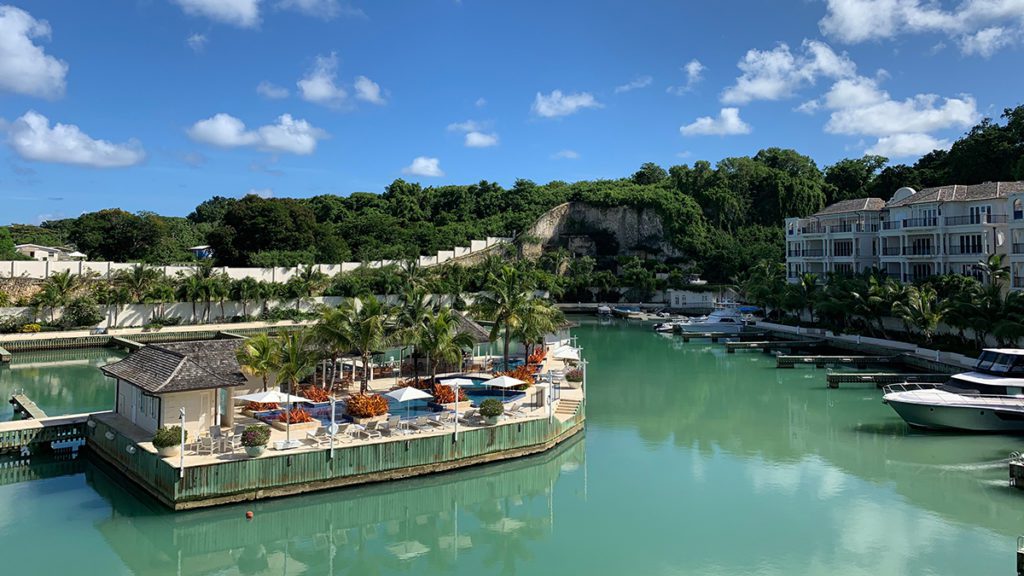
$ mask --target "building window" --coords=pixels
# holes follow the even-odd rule
[[[1019,220],[1024,219],[1024,204],[1019,198],[1014,200],[1013,205],[1013,220]]]
[[[853,245],[852,241],[838,241],[833,243],[833,256],[847,257],[852,256],[853,252]]]
[[[834,269],[835,273],[843,275],[853,275],[853,265],[849,263],[834,263]]]

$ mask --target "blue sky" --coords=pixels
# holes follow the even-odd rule
[[[824,165],[870,151],[908,162],[934,147],[946,147],[975,122],[1022,102],[1024,0],[827,0],[690,2],[603,0],[584,1],[394,0],[131,0],[120,2],[25,1],[0,6],[0,223],[37,221],[111,207],[181,216],[212,195],[239,196],[251,191],[281,197],[380,190],[397,177],[435,185],[493,180],[509,186],[518,177],[539,181],[622,177],[649,160],[665,166],[749,154],[768,146],[793,147]]]

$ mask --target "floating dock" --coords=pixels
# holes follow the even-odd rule
[[[717,332],[713,331],[705,332],[695,332],[677,331],[676,334],[680,336],[684,342],[688,342],[692,339],[702,339],[706,338],[716,343],[723,339],[738,338],[741,340],[748,338],[765,338],[766,332]]]
[[[10,363],[12,360],[12,354],[6,349],[0,346],[0,363]]]
[[[798,365],[812,365],[818,368],[837,365],[850,366],[861,368],[874,365],[885,365],[899,363],[901,356],[869,356],[847,355],[779,355],[777,359],[777,368],[793,368]]]
[[[887,372],[877,373],[849,372],[831,372],[826,377],[828,388],[839,388],[840,384],[867,383],[874,384],[877,388],[886,385],[906,382],[917,383],[942,383],[948,380],[951,375],[938,373],[934,374],[904,373]]]
[[[735,353],[736,350],[760,350],[765,353],[769,353],[773,350],[788,350],[813,348],[825,345],[827,344],[821,340],[776,340],[772,341],[726,342],[725,344],[727,353]]]
[[[14,413],[23,417],[23,419],[32,419],[37,420],[47,418],[45,412],[26,396],[23,394],[19,393],[13,395],[8,402],[14,406]]]
[[[76,415],[49,417],[40,419],[0,422],[0,452],[33,450],[39,446],[54,448],[55,443],[60,446],[83,442],[88,427],[86,423],[91,414]]]

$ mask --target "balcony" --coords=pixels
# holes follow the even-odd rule
[[[881,230],[891,230],[898,229],[902,228],[902,221],[889,221],[881,223]]]
[[[808,258],[820,258],[825,256],[824,249],[807,249],[803,251],[803,257]]]
[[[801,257],[803,254],[801,250],[789,250],[787,253],[787,257]]]
[[[882,247],[882,256],[897,256],[902,255],[902,248],[899,246],[894,246],[890,247]]]
[[[953,255],[979,255],[986,254],[986,251],[980,246],[963,246],[951,245],[948,250],[948,254]]]
[[[933,227],[938,225],[938,219],[935,217],[923,217],[919,218],[903,219],[903,227],[906,228]]]
[[[984,224],[1003,224],[1008,222],[1008,216],[1005,214],[971,214],[973,215],[946,217],[944,223],[948,226],[975,225]]]
[[[1024,254],[1024,243],[1013,243],[1012,246],[1012,254]]]
[[[822,234],[826,232],[826,227],[819,224],[811,224],[813,225],[808,225],[801,228],[801,234]]]
[[[912,246],[904,248],[904,256],[935,256],[940,254],[941,252],[938,247],[926,246]]]

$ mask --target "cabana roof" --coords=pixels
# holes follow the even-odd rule
[[[458,331],[464,332],[468,334],[478,343],[490,342],[490,331],[471,319],[467,316],[461,313],[455,313],[458,324]]]
[[[192,341],[161,344],[151,344],[133,352],[120,361],[101,367],[101,371],[108,376],[125,381],[154,394],[210,389],[243,385],[247,382],[236,357],[236,351],[244,341],[239,339]]]

